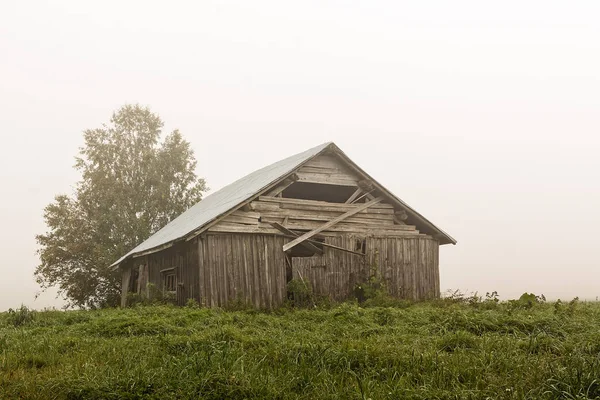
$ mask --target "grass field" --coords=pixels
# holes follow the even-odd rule
[[[225,399],[259,398],[264,399],[552,399],[600,398],[600,304],[579,302],[564,303],[502,302],[455,298],[424,303],[398,303],[393,307],[360,307],[350,303],[327,309],[306,310],[283,309],[275,312],[229,311],[161,306],[144,306],[120,310],[30,312],[25,309],[0,314],[0,397],[8,399],[159,399],[182,398]]]

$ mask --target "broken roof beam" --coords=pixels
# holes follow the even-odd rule
[[[366,254],[330,244],[328,243],[315,241],[310,239],[309,238],[306,242],[310,244],[319,245],[337,250],[342,251],[361,256],[365,256]],[[270,224],[284,233],[283,237],[293,238],[291,239],[298,238],[299,234],[284,227],[278,223],[274,222]],[[304,241],[303,243],[300,245],[304,245]]]
[[[283,252],[287,251],[299,244],[311,238],[317,234],[350,217],[376,204],[380,203],[383,199],[382,197],[378,197],[366,203],[359,205],[355,208],[328,222],[315,229],[304,234],[292,241],[283,246]]]
[[[285,234],[296,238],[300,235],[286,228],[282,225],[280,223],[274,222],[269,223],[275,228]],[[306,248],[306,249],[322,256],[323,252],[320,248],[313,244],[307,241],[300,244],[302,245],[302,246]]]
[[[294,183],[299,179],[298,175],[294,173],[284,180],[281,185],[280,185],[271,191],[266,194],[266,196],[272,197],[276,197],[279,195],[286,189]]]
[[[358,196],[362,193],[362,189],[360,187],[356,189],[356,190],[345,202],[345,204],[350,204],[354,202]]]

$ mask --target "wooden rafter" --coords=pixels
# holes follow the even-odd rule
[[[370,193],[375,190],[373,188],[372,190],[364,193],[355,199],[354,199],[352,203],[356,203],[366,197],[369,200],[376,198]]]
[[[349,217],[358,213],[382,201],[383,199],[382,197],[378,197],[366,203],[357,206],[353,209],[311,231],[304,234],[292,241],[283,246],[283,251],[287,251],[310,238],[332,226],[344,220]]]
[[[347,204],[353,203],[356,198],[362,193],[362,189],[361,188],[357,188],[356,191],[344,202]]]
[[[277,197],[279,195],[286,189],[298,180],[298,178],[297,174],[292,174],[292,175],[284,180],[281,185],[280,185],[268,193],[267,196],[273,197]]]

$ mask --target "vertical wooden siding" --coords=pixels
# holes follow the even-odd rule
[[[378,275],[384,279],[389,294],[395,297],[418,300],[438,297],[440,292],[438,262],[438,240],[426,238],[368,237],[366,241],[366,258],[356,255],[326,248],[322,256],[292,259],[294,278],[309,280],[315,293],[339,301],[352,297],[355,285],[368,279],[372,267],[376,265]],[[354,249],[361,237],[349,235],[326,238],[326,243],[350,249]]]
[[[201,237],[198,242],[198,252],[200,259],[199,270],[200,274],[199,281],[202,304],[212,307],[219,306],[224,307],[236,302],[241,302],[252,305],[257,308],[270,308],[281,305],[286,296],[285,265],[285,255],[282,248],[287,239],[274,235],[250,234],[237,234],[209,234]]]
[[[156,286],[157,289],[162,290],[162,276],[161,271],[166,269],[173,268],[176,276],[176,296],[177,304],[184,305],[188,299],[194,299],[200,302],[200,295],[198,277],[198,248],[195,241],[179,243],[175,246],[154,254],[147,256],[148,270],[148,281]]]
[[[271,308],[280,305],[286,297],[285,255],[282,250],[283,244],[290,240],[280,236],[263,234],[224,234],[217,233],[205,235],[194,241],[147,256],[149,282],[162,289],[161,269],[175,268],[177,280],[177,303],[183,305],[190,297],[209,307],[226,306],[236,302],[251,304],[257,308]],[[379,276],[384,278],[389,293],[394,297],[412,299],[424,299],[438,297],[440,292],[438,251],[439,241],[428,238],[375,237],[366,237],[366,257],[327,248],[322,256],[292,259],[293,278],[309,280],[316,294],[326,296],[339,302],[353,296],[354,285],[368,279],[372,266],[376,265]],[[363,236],[344,235],[326,238],[327,243],[354,250]]]

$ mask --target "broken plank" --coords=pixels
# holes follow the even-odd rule
[[[280,224],[276,222],[272,222],[271,225],[276,229],[288,235],[292,235],[294,237],[298,237],[299,235]],[[320,255],[322,255],[323,251],[315,245],[307,241],[302,243],[301,244],[301,245],[310,251],[311,251]]]

